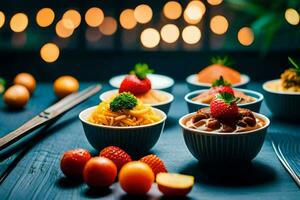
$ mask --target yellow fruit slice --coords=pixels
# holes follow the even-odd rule
[[[184,196],[188,194],[191,190],[194,184],[194,177],[192,176],[180,174],[172,173],[160,173],[156,176],[156,180],[158,187],[158,188],[164,195],[171,196]]]

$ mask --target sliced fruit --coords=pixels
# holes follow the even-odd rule
[[[129,194],[134,195],[142,195],[147,193],[150,189],[154,180],[154,174],[150,166],[142,162],[138,161],[133,161],[124,165],[121,169],[119,173],[119,183],[123,190]]]
[[[131,161],[133,161],[132,160],[129,154],[128,154],[123,150],[120,148],[116,146],[110,146],[105,148],[100,152],[99,156],[105,157],[109,159],[114,162],[117,167],[118,171],[127,163]]]
[[[151,155],[148,155],[140,159],[140,161],[145,163],[149,165],[153,171],[155,176],[159,173],[162,172],[167,172],[167,170],[162,160],[157,156],[153,154],[149,154]]]
[[[156,180],[158,187],[158,188],[164,195],[171,196],[184,196],[188,194],[191,190],[194,184],[194,177],[192,176],[180,174],[172,173],[160,173],[156,176]]]

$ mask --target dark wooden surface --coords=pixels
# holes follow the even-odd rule
[[[200,166],[188,151],[186,147],[177,120],[183,115],[187,113],[187,108],[182,97],[189,91],[184,83],[175,84],[173,92],[176,98],[171,108],[165,129],[159,141],[151,151],[161,157],[165,162],[169,171],[195,175],[196,183],[187,199],[289,199],[300,199],[300,190],[278,161],[272,149],[268,138],[259,154],[250,165],[225,168],[219,168],[211,166]],[[86,139],[78,117],[79,112],[83,109],[98,104],[98,94],[68,113],[56,122],[53,126],[36,131],[24,140],[32,139],[24,156],[0,186],[0,199],[91,199],[95,198],[112,199],[136,199],[126,195],[116,182],[108,191],[97,191],[89,189],[86,184],[72,182],[65,178],[59,168],[60,158],[63,152],[77,147],[86,148],[96,155],[98,153],[89,144]],[[35,93],[27,107],[21,111],[10,111],[0,102],[0,136],[10,132],[54,102],[55,98],[50,84],[39,84]],[[300,124],[270,118],[272,122],[268,132],[269,136],[273,134],[288,134],[296,136],[300,129]],[[155,184],[147,196],[137,198],[140,199],[164,199],[157,189]],[[20,147],[25,147],[24,143],[19,143],[11,149],[0,154],[1,160]],[[262,91],[259,83],[250,84],[250,88]],[[271,115],[264,103],[261,112],[269,116]],[[6,167],[9,161],[2,161],[0,165],[0,172]],[[90,84],[81,84],[82,89]],[[103,91],[109,88],[105,87]]]

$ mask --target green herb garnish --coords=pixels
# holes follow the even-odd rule
[[[231,93],[223,92],[224,93],[219,93],[215,96],[219,99],[222,99],[226,104],[230,105],[234,103],[239,103],[241,100],[241,98],[237,98],[233,95]]]
[[[154,70],[150,69],[148,65],[149,64],[143,63],[137,63],[132,71],[130,71],[130,74],[135,74],[138,78],[143,80],[144,79],[147,77],[147,74],[150,74],[154,72]]]
[[[220,76],[220,78],[216,80],[212,83],[212,87],[223,86],[231,86],[231,83],[226,81],[227,80],[224,80],[223,76]]]
[[[0,78],[0,94],[2,94],[3,93],[5,89],[6,81],[2,78]]]
[[[234,63],[232,59],[231,59],[227,56],[222,57],[220,56],[215,56],[217,57],[212,57],[211,59],[211,63],[213,64],[217,64],[226,66],[231,67],[233,64]]]
[[[300,68],[296,63],[291,57],[288,57],[288,59],[290,62],[294,67],[295,68],[291,68],[289,69],[293,71],[296,72],[297,75],[300,76]]]
[[[137,98],[133,95],[130,93],[125,92],[118,95],[118,96],[114,98],[110,104],[110,110],[114,112],[117,112],[122,110],[125,109],[129,110],[133,108],[137,105]]]

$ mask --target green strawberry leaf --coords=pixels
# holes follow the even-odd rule
[[[224,56],[223,58],[219,56],[215,56],[217,57],[212,57],[211,59],[211,63],[214,64],[225,65],[223,66],[231,67],[233,64],[233,60],[227,56]]]
[[[240,102],[241,99],[239,98],[237,98],[233,95],[231,93],[223,92],[224,93],[219,93],[216,95],[217,99],[220,99],[224,101],[224,103],[228,104],[229,105],[233,105],[231,104]]]
[[[142,80],[146,78],[148,74],[150,74],[154,72],[154,70],[149,68],[148,64],[144,63],[137,63],[134,68],[134,69],[130,71],[130,74],[135,74],[138,78]]]
[[[212,83],[212,87],[223,86],[231,86],[231,83],[226,81],[227,80],[224,80],[223,76],[220,76],[220,78],[216,80]]]

